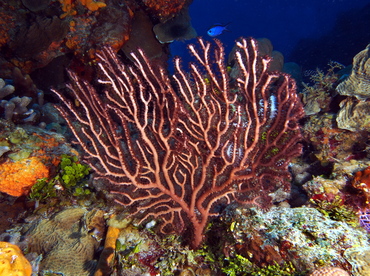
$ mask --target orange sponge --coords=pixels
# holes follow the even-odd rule
[[[63,18],[69,15],[76,15],[77,13],[76,9],[75,11],[76,1],[68,0],[59,0],[62,6],[62,10],[65,12],[62,16],[61,14],[61,18]],[[91,11],[96,11],[100,8],[104,7],[107,5],[103,2],[97,2],[94,0],[79,0],[78,2],[84,6]]]
[[[24,256],[22,252],[18,246],[11,244],[7,242],[0,242],[0,276],[30,276],[32,272],[32,268],[28,260]]]
[[[8,161],[0,165],[0,191],[16,197],[28,194],[31,188],[36,182],[39,179],[44,178],[49,176],[49,169],[41,162],[39,158],[35,157],[30,158],[16,162]]]

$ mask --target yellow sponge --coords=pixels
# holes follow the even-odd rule
[[[0,242],[0,276],[30,276],[32,272],[32,268],[28,260],[24,256],[22,252],[18,246],[11,244],[7,242]]]

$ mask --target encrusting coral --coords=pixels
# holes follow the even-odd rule
[[[0,242],[0,276],[30,276],[32,272],[32,268],[28,260],[24,256],[22,252],[19,247],[10,243],[6,242]]]
[[[294,266],[299,271],[314,271],[319,266],[324,264],[330,266],[335,266],[347,269],[347,262],[343,256],[343,250],[359,247],[368,247],[367,235],[364,230],[341,221],[336,221],[322,214],[316,209],[307,207],[293,208],[275,207],[268,212],[264,213],[260,211],[251,209],[244,209],[240,206],[233,215],[234,226],[231,233],[236,241],[235,250],[255,264],[266,263],[270,264],[274,261],[281,263],[282,261],[289,262],[294,258]]]

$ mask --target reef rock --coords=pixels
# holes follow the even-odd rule
[[[335,266],[348,271],[350,268],[343,254],[344,249],[370,246],[365,229],[353,227],[342,221],[335,221],[324,215],[317,210],[313,208],[304,207],[300,208],[292,208],[274,207],[268,212],[264,213],[255,209],[250,209],[238,208],[234,214],[235,227],[233,229],[232,233],[237,243],[236,247],[237,253],[249,259],[251,262],[259,264],[288,261],[291,261],[298,270],[311,272],[317,269],[319,263],[323,263],[327,266]]]
[[[370,247],[358,247],[354,248],[350,248],[348,249],[344,252],[344,256],[348,262],[352,265],[352,275],[357,276],[365,276],[370,275]]]
[[[366,49],[360,52],[354,57],[353,62],[353,67],[350,76],[344,81],[340,84],[338,86],[336,89],[340,95],[353,96],[360,100],[365,100],[370,97],[370,61],[369,57],[370,53],[370,43],[366,48]]]

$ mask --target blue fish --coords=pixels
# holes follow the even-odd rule
[[[214,37],[221,35],[224,31],[230,31],[227,28],[227,26],[232,22],[225,24],[216,24],[210,27],[207,33],[209,36]]]

